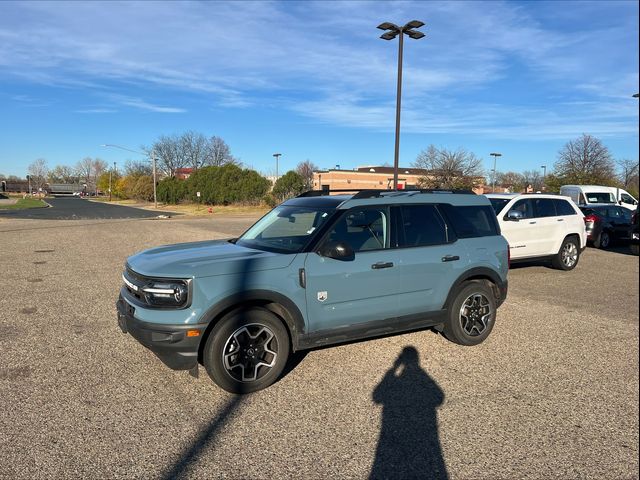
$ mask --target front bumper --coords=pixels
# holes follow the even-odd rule
[[[144,322],[135,318],[135,307],[127,303],[121,296],[116,303],[118,324],[123,333],[129,333],[140,343],[151,351],[167,366],[175,370],[188,370],[196,366],[198,362],[198,349],[206,328],[207,324],[185,325],[169,325]]]

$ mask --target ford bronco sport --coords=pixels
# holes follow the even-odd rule
[[[197,242],[159,247],[141,252],[128,258],[117,307],[119,325],[173,369],[195,370],[202,363],[212,380],[228,392],[250,393],[273,384],[281,374],[291,352],[321,346],[432,327],[444,334],[449,340],[462,345],[477,345],[486,339],[495,324],[496,311],[507,295],[508,248],[488,199],[469,192],[415,191],[366,191],[353,194],[323,195],[319,192],[309,192],[275,207],[237,239]]]

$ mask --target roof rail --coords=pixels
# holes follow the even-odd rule
[[[462,189],[408,189],[392,190],[370,189],[335,189],[333,190],[310,190],[302,193],[297,197],[312,197],[329,195],[333,193],[355,193],[352,199],[376,198],[380,197],[384,194],[423,193],[448,194],[466,194],[475,195],[474,191]]]

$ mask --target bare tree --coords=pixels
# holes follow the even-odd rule
[[[542,176],[538,170],[530,170],[522,172],[522,176],[523,184],[523,188],[530,184],[533,188],[534,191],[542,191],[543,187],[543,181]]]
[[[58,165],[51,170],[50,170],[48,174],[48,178],[50,183],[73,183],[77,177],[74,173],[74,170],[70,167],[66,165]]]
[[[47,179],[48,169],[46,159],[40,158],[31,163],[28,167],[28,171],[31,179],[31,184],[32,188],[38,189],[42,187]]]
[[[145,161],[138,161],[126,160],[124,167],[125,175],[134,177],[141,176],[152,176],[152,166],[149,162]]]
[[[99,158],[95,158],[92,162],[92,170],[94,178],[94,182],[97,182],[97,178],[104,172],[108,169],[108,163],[105,161]]]
[[[150,157],[154,154],[156,159],[159,170],[167,176],[174,176],[177,169],[185,167],[187,160],[183,148],[183,144],[180,136],[174,134],[169,136],[165,135],[160,136],[158,140],[149,148],[143,147],[143,151]]]
[[[615,169],[612,157],[607,147],[597,138],[584,133],[582,136],[565,144],[558,154],[558,159],[554,165],[555,173],[565,183],[611,185],[615,180]]]
[[[520,191],[524,188],[525,184],[524,178],[522,174],[515,172],[509,171],[504,173],[498,172],[496,177],[497,183],[504,188],[508,188],[511,192],[515,192]]]
[[[196,170],[204,165],[207,152],[207,145],[208,143],[206,138],[203,134],[190,131],[183,133],[180,139],[181,148],[183,152],[185,160],[185,163]]]
[[[228,164],[239,164],[238,160],[231,154],[228,144],[220,137],[212,136],[208,141],[206,148],[206,153],[204,161],[204,164],[210,166],[220,166]]]
[[[420,186],[428,188],[458,189],[465,188],[472,188],[483,181],[482,159],[478,158],[474,153],[468,151],[461,147],[454,151],[441,148],[439,149],[432,145],[420,153],[412,166],[430,171],[427,175],[419,179]]]
[[[314,171],[318,171],[320,169],[313,163],[308,159],[303,162],[299,163],[296,168],[296,172],[303,178],[305,189],[310,189],[313,187],[313,183]]]
[[[629,190],[637,193],[639,188],[639,164],[637,160],[624,159],[616,162],[619,169],[619,180],[626,190]]]
[[[89,157],[85,157],[77,163],[75,167],[75,171],[80,181],[88,185],[91,183],[91,178],[93,171],[93,159]]]

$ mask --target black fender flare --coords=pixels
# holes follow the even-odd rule
[[[284,295],[273,291],[259,289],[233,294],[224,298],[205,311],[201,323],[208,323],[204,339],[215,324],[216,319],[231,311],[244,306],[250,306],[262,304],[272,304],[270,310],[284,320],[291,336],[293,351],[298,350],[298,337],[306,331],[304,317],[294,302]]]
[[[448,309],[452,303],[462,284],[466,281],[472,279],[484,278],[489,280],[496,285],[497,289],[496,301],[498,306],[502,304],[506,297],[508,285],[508,282],[501,279],[497,272],[487,267],[476,267],[466,271],[457,278],[450,289],[444,305],[442,309]]]

